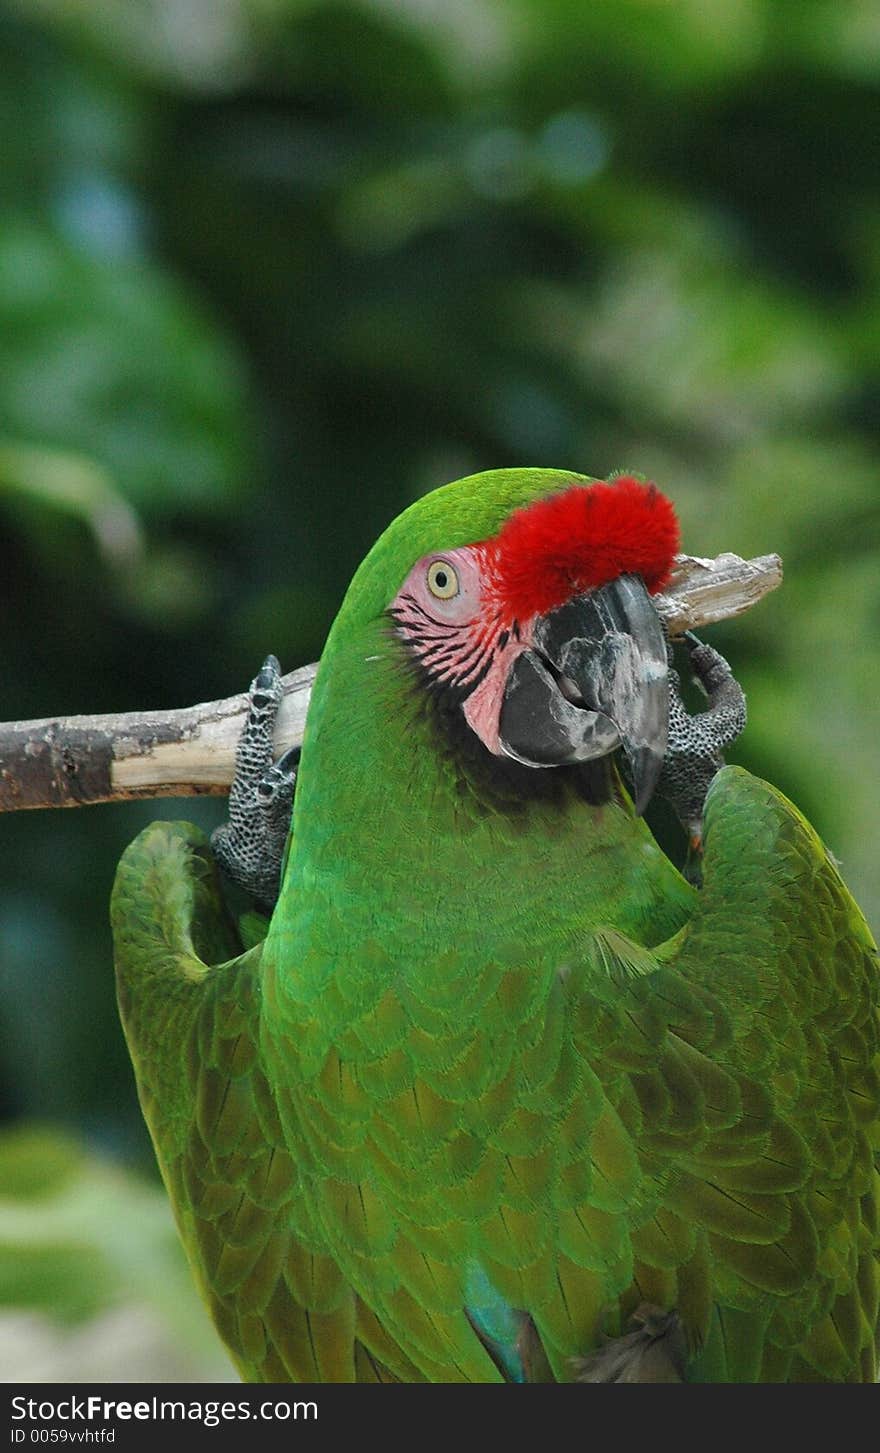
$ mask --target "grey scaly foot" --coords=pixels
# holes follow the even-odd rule
[[[701,853],[703,809],[711,782],[724,763],[722,752],[742,733],[746,723],[746,703],[744,694],[724,657],[688,631],[683,638],[689,652],[695,680],[709,700],[706,709],[694,715],[689,714],[680,696],[678,672],[671,668],[669,673],[670,691],[668,746],[657,789],[673,806],[688,835],[690,850],[697,854]]]
[[[633,1315],[630,1322],[631,1329],[619,1337],[610,1339],[597,1351],[584,1358],[574,1360],[577,1382],[633,1383],[644,1382],[681,1383],[685,1380],[687,1357],[686,1337],[677,1313],[643,1303]]]
[[[291,818],[300,748],[292,748],[275,763],[273,759],[274,724],[283,694],[279,661],[270,654],[250,686],[248,716],[237,747],[235,777],[229,794],[229,821],[214,831],[210,844],[223,871],[267,909],[274,907],[280,888],[281,871]]]

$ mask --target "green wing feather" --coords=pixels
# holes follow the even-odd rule
[[[245,1381],[419,1380],[419,1372],[377,1327],[327,1253],[303,1202],[297,1167],[284,1144],[275,1103],[260,1051],[261,945],[238,957],[236,934],[221,902],[214,863],[204,836],[188,824],[157,823],[141,834],[123,855],[114,889],[112,911],[121,1016],[135,1070],[141,1104],[192,1269],[220,1333]]]

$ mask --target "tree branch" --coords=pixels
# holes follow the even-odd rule
[[[72,806],[158,796],[220,795],[228,792],[234,773],[236,748],[248,705],[245,693],[185,709],[49,719],[0,725],[0,811]],[[671,637],[741,614],[782,583],[782,564],[777,554],[746,561],[735,555],[723,554],[715,559],[679,555],[671,585],[654,601]],[[277,755],[302,741],[308,703],[317,668],[307,664],[283,677],[285,694],[277,719],[275,739]]]

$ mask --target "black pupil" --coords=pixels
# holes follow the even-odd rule
[[[447,585],[448,581],[448,577],[445,571],[440,570],[435,573],[435,583],[439,589],[444,589]]]

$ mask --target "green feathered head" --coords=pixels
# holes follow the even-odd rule
[[[574,484],[585,486],[594,482],[589,477],[553,469],[497,469],[466,477],[435,490],[415,501],[388,526],[361,564],[352,581],[337,620],[344,630],[382,614],[389,606],[414,563],[422,556],[466,546],[494,537],[512,513]]]
[[[668,707],[666,649],[662,628],[649,598],[668,581],[679,538],[672,504],[653,486],[626,475],[608,483],[561,471],[509,469],[468,476],[417,501],[390,525],[357,571],[330,636],[318,691],[328,673],[346,674],[350,690],[362,693],[389,668],[409,667],[409,689],[443,702],[447,718],[463,724],[488,753],[540,769],[602,758],[623,744],[633,770],[639,811],[651,795],[665,752]]]

